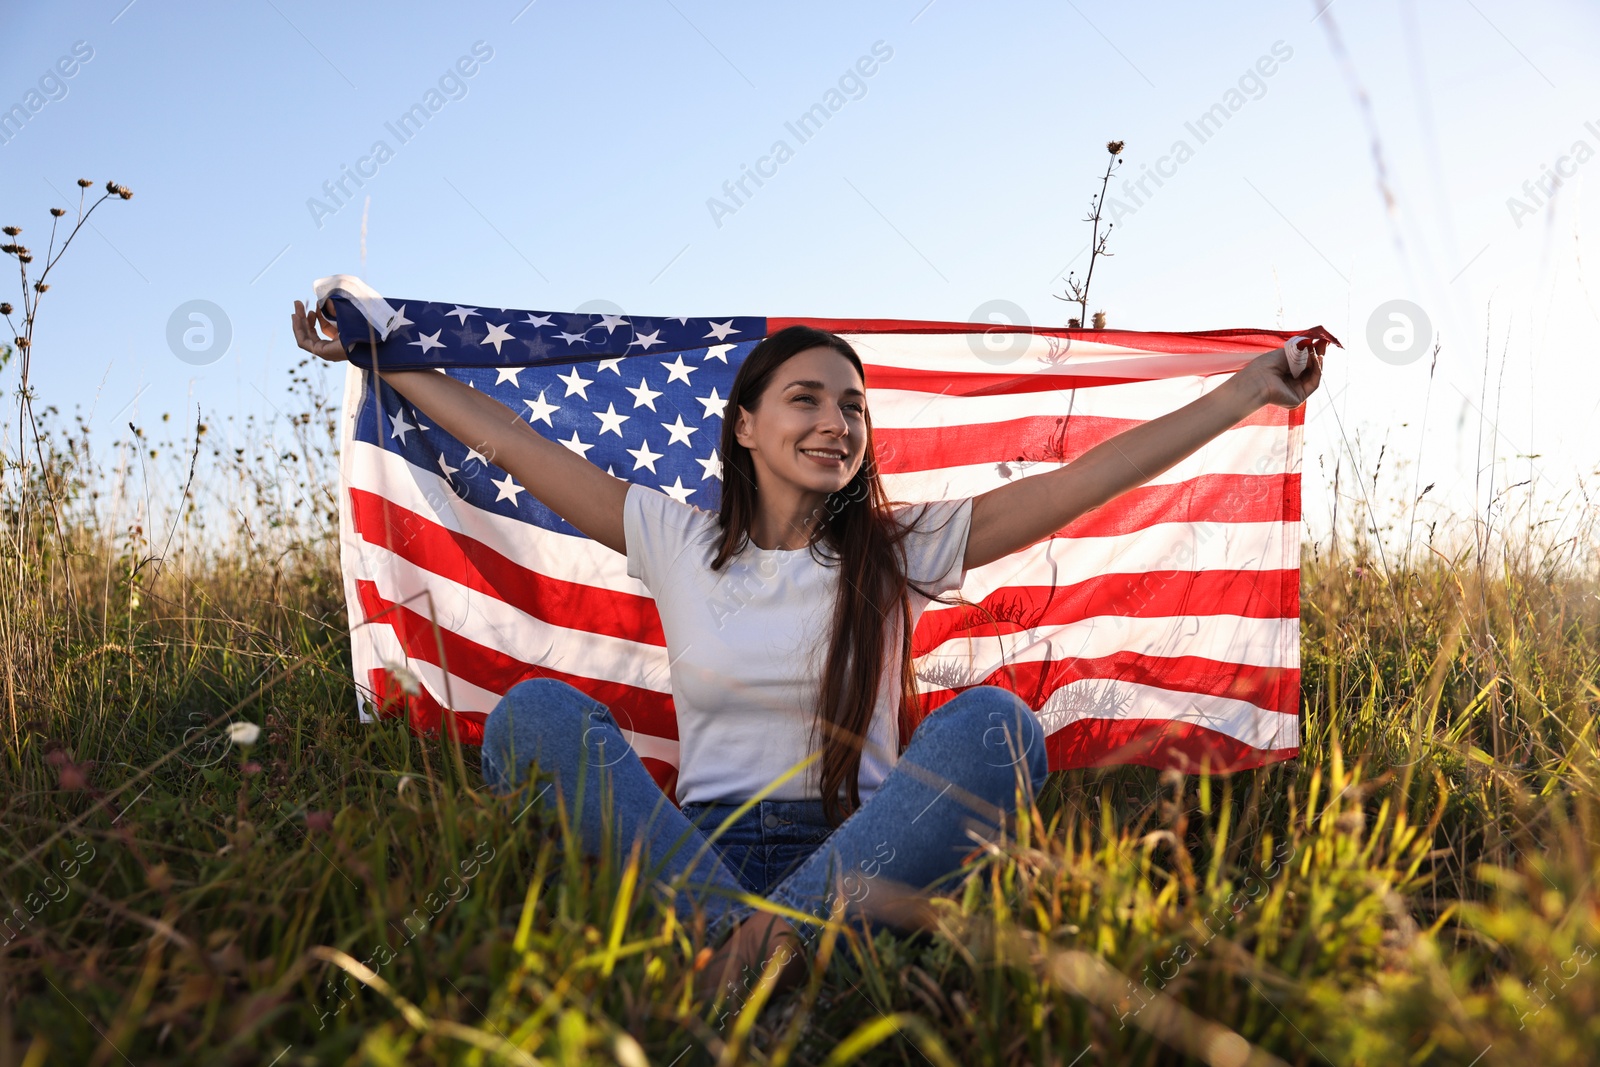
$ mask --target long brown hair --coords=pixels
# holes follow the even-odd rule
[[[813,735],[824,731],[819,787],[826,817],[836,827],[861,804],[858,779],[864,739],[870,726],[882,672],[888,665],[899,672],[898,744],[902,750],[909,738],[907,712],[919,704],[911,662],[910,589],[923,590],[908,581],[902,540],[912,527],[896,523],[878,475],[870,414],[867,410],[865,449],[860,469],[846,486],[830,495],[810,533],[807,549],[821,564],[838,563],[841,573]],[[723,485],[718,521],[723,534],[711,566],[716,571],[745,547],[758,507],[755,469],[749,452],[735,437],[739,408],[755,412],[774,373],[787,359],[807,349],[827,347],[847,358],[865,382],[864,368],[852,345],[834,333],[796,324],[766,337],[748,354],[737,372],[726,405],[722,431]],[[884,653],[891,608],[900,612],[901,634],[898,664],[886,665]]]

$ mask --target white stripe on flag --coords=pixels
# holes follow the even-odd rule
[[[1299,746],[1298,717],[1293,715],[1263,711],[1247,701],[1211,695],[1196,695],[1115,679],[1080,679],[1055,689],[1038,713],[1047,735],[1073,722],[1086,719],[1189,722],[1222,733],[1252,747],[1273,750]]]
[[[1124,652],[1157,657],[1192,656],[1228,663],[1262,667],[1285,667],[1283,650],[1294,643],[1299,630],[1297,619],[1259,618],[1217,614],[1144,618],[1120,616],[1100,616],[1008,634],[952,638],[917,659],[918,670],[938,671],[940,663],[982,677],[1007,664],[1101,658]]]

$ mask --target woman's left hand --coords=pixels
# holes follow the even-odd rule
[[[1297,377],[1293,374],[1286,346],[1263,354],[1244,367],[1239,373],[1263,406],[1268,404],[1288,408],[1298,407],[1319,387],[1324,356],[1330,337],[1305,337],[1301,344],[1301,351],[1307,353],[1306,367]]]

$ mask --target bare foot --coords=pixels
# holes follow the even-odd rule
[[[705,1001],[720,997],[729,1002],[733,1010],[743,1002],[769,967],[776,968],[778,973],[773,995],[787,991],[804,981],[809,969],[801,948],[801,938],[787,920],[767,912],[757,912],[743,921],[696,975],[696,994]]]

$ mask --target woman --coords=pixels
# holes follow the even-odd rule
[[[647,870],[702,889],[709,941],[730,932],[697,979],[700,993],[742,992],[733,979],[775,965],[779,990],[803,980],[819,924],[789,920],[735,899],[741,891],[825,920],[835,909],[869,927],[917,925],[920,893],[956,877],[976,838],[989,839],[1041,785],[1047,770],[1042,729],[1028,705],[1000,686],[972,686],[924,718],[903,748],[896,732],[900,702],[916,700],[909,637],[927,601],[960,585],[963,574],[1047,538],[1074,518],[1153,478],[1265,404],[1297,407],[1318,387],[1326,340],[1311,341],[1311,366],[1297,378],[1284,348],[1264,353],[1207,395],[1092,448],[1069,465],[962,500],[890,507],[878,478],[862,364],[849,342],[825,331],[794,325],[763,340],[747,355],[730,390],[722,432],[723,492],[716,514],[606,474],[495,400],[456,380],[427,370],[383,371],[381,377],[440,427],[488,458],[579,531],[628,558],[627,570],[653,593],[662,619],[680,732],[679,808],[668,803],[604,705],[565,683],[542,677],[508,690],[486,721],[481,765],[489,786],[507,792],[525,780],[533,762],[553,775],[590,853],[640,842]],[[298,345],[329,361],[346,358],[330,320],[296,301],[293,323]],[[696,904],[687,893],[673,893],[673,903],[688,920]]]

